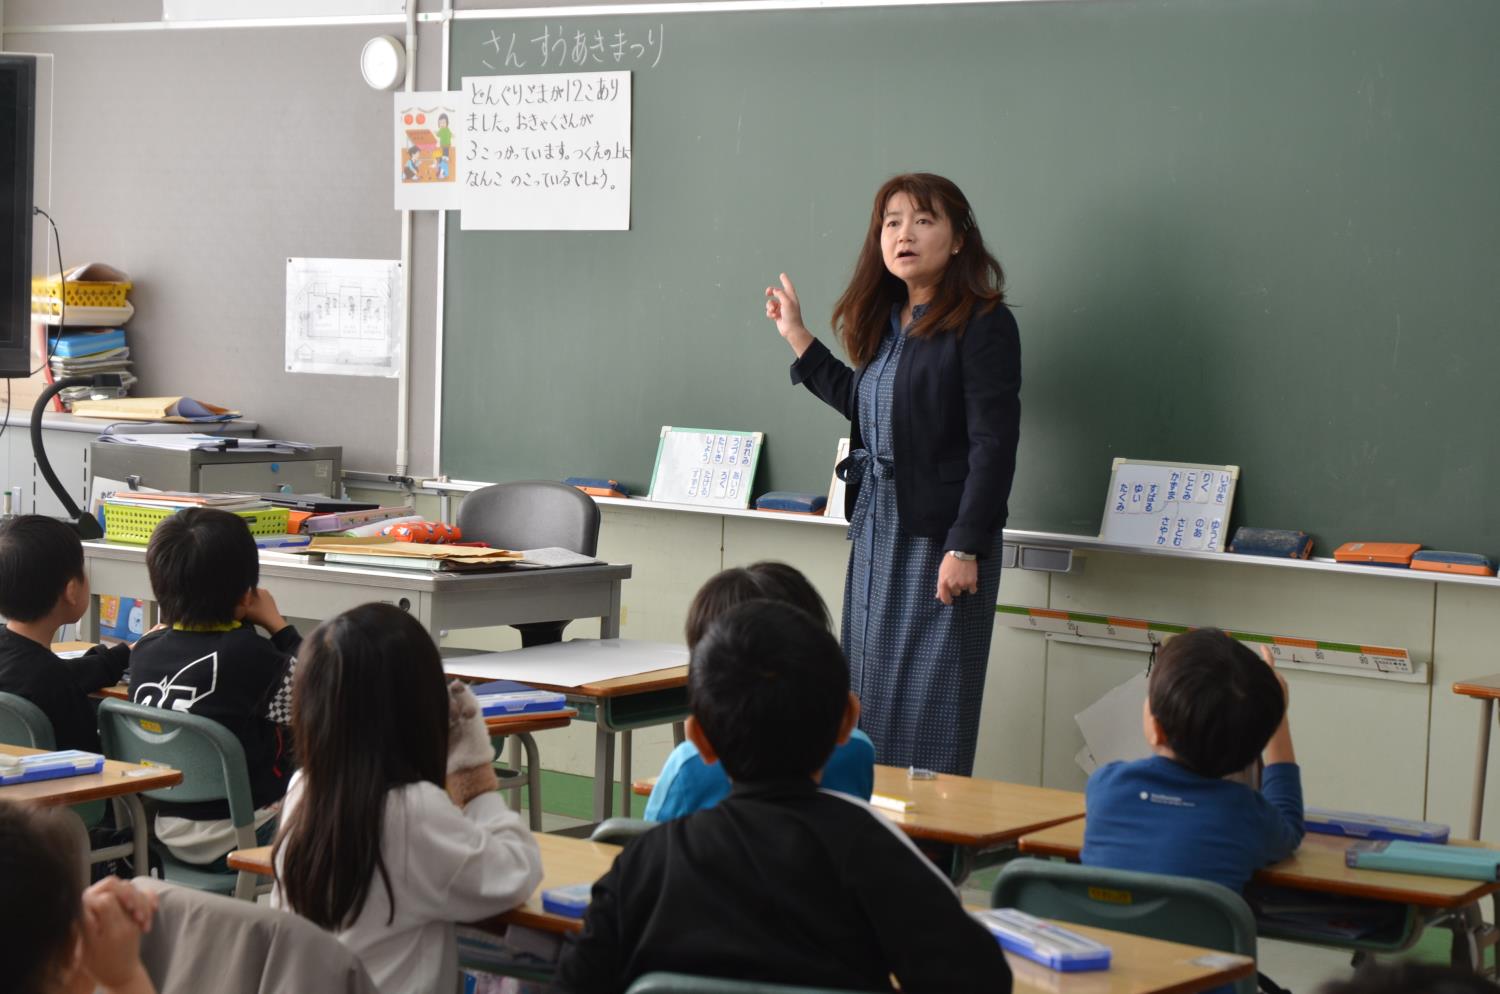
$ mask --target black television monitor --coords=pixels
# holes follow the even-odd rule
[[[30,299],[36,97],[37,63],[34,56],[0,53],[0,378],[24,378],[30,374]]]

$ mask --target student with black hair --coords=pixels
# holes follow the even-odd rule
[[[784,562],[762,561],[721,571],[704,584],[691,602],[685,627],[686,646],[691,651],[717,617],[736,604],[757,598],[785,602],[804,611],[830,631],[833,626],[825,603],[802,573]],[[730,793],[730,781],[721,764],[706,763],[693,743],[685,740],[671,752],[653,788],[644,816],[650,821],[666,821],[717,804]],[[855,728],[848,741],[837,746],[823,769],[822,786],[868,801],[873,791],[875,749],[868,735]]]
[[[140,935],[150,928],[157,898],[112,875],[81,892],[81,869],[71,833],[60,822],[68,813],[0,801],[0,882],[5,900],[0,900],[0,957],[7,991],[22,994],[152,994],[155,990],[143,967],[139,955]]]
[[[192,508],[163,519],[152,534],[145,559],[164,629],[143,636],[132,651],[129,670],[131,696],[134,703],[200,715],[222,724],[244,745],[259,840],[266,845],[274,834],[274,817],[292,771],[292,759],[285,727],[290,721],[295,654],[302,638],[285,620],[268,592],[258,588],[258,550],[244,519],[223,510]],[[223,859],[236,843],[227,802],[161,803],[155,825],[157,837],[178,859],[227,872]],[[256,633],[256,624],[265,629],[269,638]]]
[[[1303,839],[1303,800],[1289,725],[1286,682],[1275,670],[1270,652],[1262,649],[1262,659],[1218,629],[1198,629],[1173,637],[1159,649],[1151,672],[1143,715],[1144,734],[1155,755],[1147,759],[1107,764],[1094,772],[1087,785],[1085,835],[1081,858],[1083,864],[1192,877],[1218,882],[1240,893],[1257,869],[1290,856]],[[1260,790],[1224,778],[1249,766],[1260,755],[1264,763]]]
[[[594,886],[582,933],[565,944],[557,973],[557,988],[575,994],[623,991],[641,974],[660,971],[862,991],[890,991],[893,975],[904,992],[1009,992],[1011,973],[998,944],[963,908],[953,887],[901,832],[861,801],[817,786],[820,772],[836,744],[848,739],[858,713],[843,652],[826,627],[789,604],[757,599],[731,607],[713,623],[691,653],[687,731],[705,759],[722,763],[733,784],[730,796],[714,807],[662,824],[634,840]]]
[[[129,661],[129,645],[97,646],[76,659],[60,659],[49,648],[59,627],[76,622],[88,609],[90,597],[81,542],[76,532],[66,523],[45,516],[30,515],[11,518],[0,526],[0,613],[6,620],[0,635],[0,692],[13,693],[35,704],[51,722],[56,748],[99,752],[96,715],[88,694],[118,683]]]
[[[299,662],[293,721],[296,749],[304,760],[288,792],[274,856],[276,883],[271,900],[332,931],[357,956],[383,994],[454,991],[457,981],[456,921],[473,921],[500,914],[524,902],[542,880],[541,852],[526,826],[498,795],[493,750],[478,701],[462,683],[447,684],[436,644],[416,620],[394,605],[374,603],[354,608],[318,626],[304,644]]]

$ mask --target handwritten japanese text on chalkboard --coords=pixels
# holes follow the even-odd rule
[[[465,77],[463,81],[466,140],[462,151],[466,178],[462,207],[462,225],[465,230],[623,230],[629,227],[631,163],[631,76],[629,72]]]
[[[655,68],[660,64],[664,48],[664,25],[659,24],[642,30],[586,30],[547,25],[536,31],[519,32],[490,30],[490,37],[481,44],[485,54],[480,62],[489,70],[534,69],[601,66],[637,66],[643,68]]]

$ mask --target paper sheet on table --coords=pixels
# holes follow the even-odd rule
[[[688,651],[684,646],[667,643],[620,639],[577,639],[571,641],[500,652],[445,658],[444,667],[447,675],[478,680],[507,679],[527,683],[572,687],[688,664]]]
[[[1077,714],[1075,719],[1085,740],[1087,752],[1097,766],[1121,760],[1131,760],[1149,757],[1152,753],[1142,730],[1142,707],[1147,695],[1147,676],[1143,671],[1108,692],[1096,702]]]

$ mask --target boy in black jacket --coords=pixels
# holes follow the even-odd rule
[[[258,550],[244,520],[227,511],[193,508],[172,515],[154,529],[147,551],[148,572],[166,629],[143,636],[132,652],[129,672],[132,701],[139,704],[201,715],[226,726],[242,743],[248,767],[257,833],[264,845],[274,833],[274,817],[291,773],[289,722],[295,653],[302,639],[285,620],[268,592],[258,588]],[[156,834],[178,859],[224,870],[223,857],[236,845],[227,802],[203,802],[188,804],[160,804]],[[255,624],[268,631],[269,640],[255,632]]]
[[[118,683],[129,661],[129,645],[96,646],[81,657],[64,660],[51,653],[50,645],[59,627],[76,622],[89,607],[90,595],[80,538],[70,526],[53,518],[27,514],[0,524],[0,614],[7,620],[0,634],[0,692],[13,693],[38,706],[51,722],[56,748],[99,752],[100,746],[95,709],[87,695]]]
[[[890,991],[892,974],[905,994],[1011,991],[1011,973],[997,941],[965,912],[953,887],[900,831],[858,799],[818,788],[818,776],[837,742],[847,740],[859,713],[840,646],[827,630],[794,606],[758,599],[730,608],[695,647],[690,668],[688,733],[706,762],[722,762],[733,784],[730,796],[716,806],[660,825],[634,841],[595,885],[581,935],[562,950],[557,988],[576,994],[623,991],[641,974],[660,971],[862,991]]]

